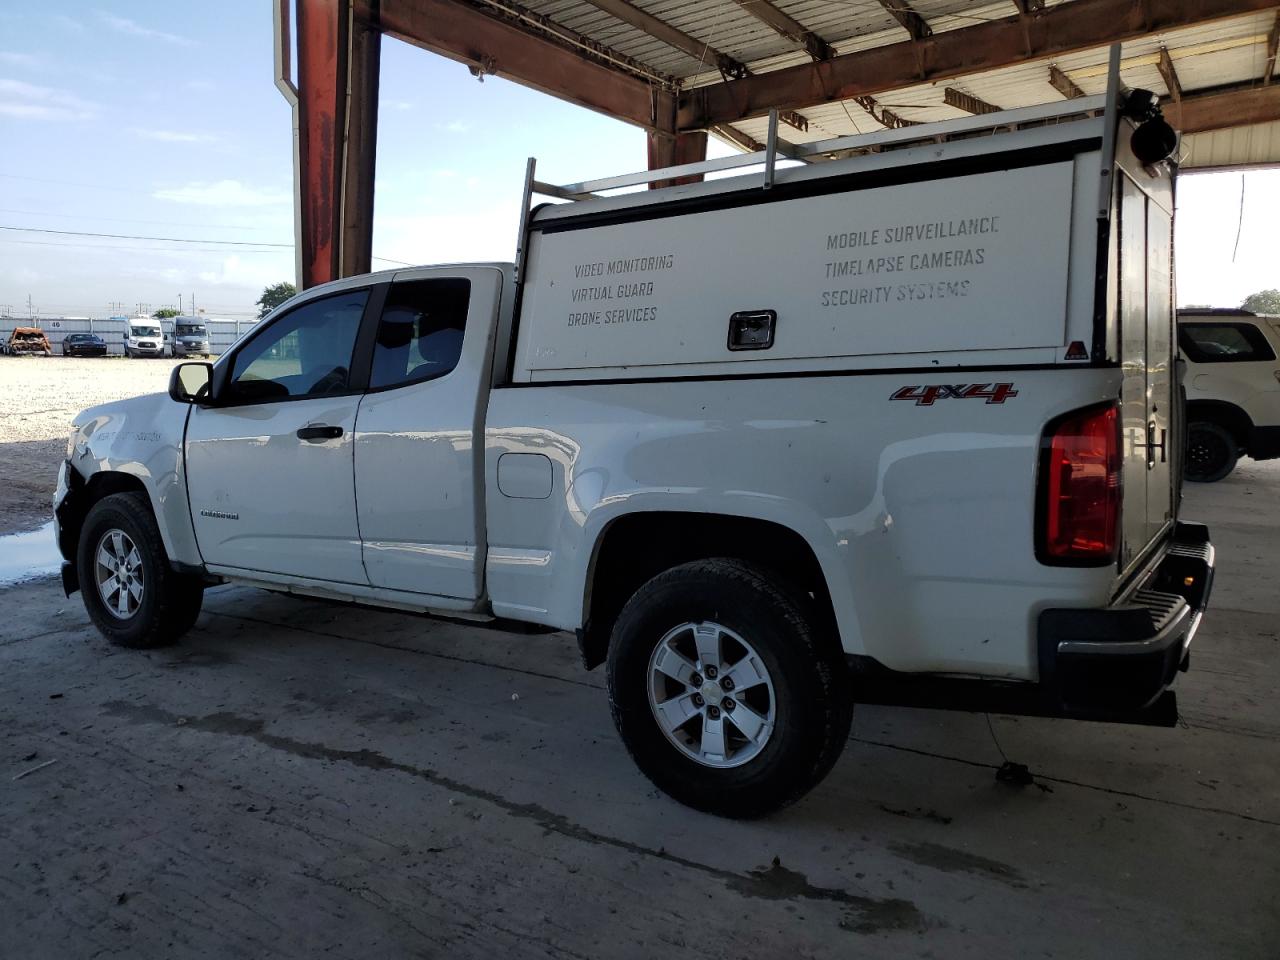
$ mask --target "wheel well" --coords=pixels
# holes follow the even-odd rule
[[[626,602],[644,583],[666,570],[690,561],[720,557],[736,558],[767,568],[795,589],[813,598],[821,631],[839,645],[838,631],[828,588],[816,556],[802,536],[782,525],[752,518],[679,512],[643,512],[624,516],[612,522],[601,535],[587,577],[584,625],[577,635],[585,666],[590,670],[605,660],[614,623]]]
[[[139,492],[146,495],[146,488],[140,479],[133,475],[114,471],[106,471],[93,474],[87,481],[73,468],[68,470],[70,487],[69,492],[58,511],[59,545],[63,557],[70,562],[75,563],[75,555],[84,521],[93,505],[108,496],[124,492]]]
[[[1225,401],[1207,400],[1190,401],[1187,406],[1187,419],[1188,423],[1198,420],[1210,421],[1221,426],[1229,432],[1241,450],[1246,449],[1253,423],[1247,413],[1234,404]]]

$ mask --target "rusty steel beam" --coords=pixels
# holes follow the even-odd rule
[[[854,97],[854,102],[861,107],[874,119],[886,128],[895,129],[911,126],[919,125],[922,121],[914,121],[903,117],[891,110],[880,105],[874,97],[868,96]]]
[[[299,284],[304,289],[339,277],[339,253],[341,232],[341,186],[342,176],[341,133],[345,126],[345,95],[347,79],[349,7],[347,0],[296,0],[298,80],[298,172],[301,258]]]
[[[1184,91],[1181,101],[1166,100],[1163,109],[1167,120],[1184,135],[1275,121],[1280,121],[1280,85],[1270,84],[1263,86],[1242,84],[1205,91]]]
[[[707,149],[707,131],[695,131],[672,136],[660,133],[649,133],[647,139],[648,169],[652,170],[689,163],[697,163],[706,159]],[[700,174],[653,182],[648,185],[650,189],[701,182],[704,177]]]
[[[678,129],[699,129],[761,115],[771,108],[796,109],[979,72],[1097,47],[1113,42],[1275,8],[1277,0],[1163,0],[1159,3],[1133,3],[1129,0],[1074,0],[1041,11],[1034,17],[1017,16],[947,31],[924,38],[843,54],[825,62],[799,65],[750,76],[741,80],[691,89],[680,95]]]
[[[1161,46],[1158,53],[1157,69],[1168,90],[1169,95],[1176,103],[1182,99],[1182,89],[1174,65],[1166,47]]]
[[[384,33],[473,67],[481,68],[564,100],[652,130],[660,127],[658,118],[670,114],[674,100],[671,88],[653,79],[646,81],[620,65],[607,63],[608,51],[593,53],[586,42],[557,41],[551,33],[544,36],[521,26],[523,21],[490,16],[475,7],[450,0],[380,0],[380,18]]]
[[[1262,80],[1263,84],[1269,84],[1274,76],[1277,58],[1278,48],[1280,48],[1280,12],[1277,12],[1276,19],[1268,38],[1264,69]]]
[[[911,8],[907,0],[879,0],[884,9],[902,26],[907,30],[913,40],[918,40],[931,36],[933,31],[924,18]]]
[[[1049,67],[1049,82],[1065,99],[1076,99],[1086,95],[1082,89],[1063,71],[1052,63]]]
[[[815,61],[829,60],[834,54],[834,49],[823,39],[777,7],[769,0],[733,0],[747,13],[769,26],[779,35],[804,48]]]
[[[747,74],[746,66],[734,58],[715,49],[708,44],[674,27],[644,10],[624,0],[586,0],[592,5],[670,46],[683,52],[701,63],[714,65],[726,79],[739,79]]]
[[[738,129],[726,124],[713,127],[711,132],[733,143],[747,153],[760,152],[766,150],[766,145]]]
[[[981,99],[952,87],[945,87],[944,92],[944,103],[951,106],[975,115],[986,114],[1000,112],[1001,108]]]
[[[352,10],[348,26],[347,86],[345,93],[345,135],[342,142],[341,187],[341,240],[338,259],[338,276],[345,277],[369,272],[372,268],[372,228],[373,224],[381,37],[377,23],[356,15]]]

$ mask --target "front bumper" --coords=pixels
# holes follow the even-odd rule
[[[1256,426],[1251,429],[1248,440],[1248,455],[1255,460],[1273,459],[1280,457],[1280,426]]]
[[[1163,697],[1179,671],[1189,665],[1189,647],[1201,621],[1212,588],[1215,555],[1205,525],[1179,522],[1169,545],[1155,568],[1119,602],[1104,609],[1052,609],[1041,612],[1038,623],[1040,686],[1043,693],[1057,700],[1070,715],[1123,713],[1150,709]]]
[[[186,355],[208,355],[210,351],[208,343],[190,343],[192,344],[176,343],[173,349],[174,354],[179,356]]]

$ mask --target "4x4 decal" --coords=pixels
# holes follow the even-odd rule
[[[1003,404],[1007,399],[1018,396],[1013,383],[980,383],[982,384],[930,385],[915,385],[902,387],[890,396],[890,400],[914,400],[917,405],[933,405],[936,400],[953,398],[960,399],[983,399],[989,404]]]

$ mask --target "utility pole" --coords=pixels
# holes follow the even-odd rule
[[[31,295],[28,293],[27,302],[27,312],[29,318],[34,318],[35,314],[33,308]]]
[[[178,296],[179,302],[178,306],[179,314],[182,315],[182,302],[183,294],[180,292]]]

